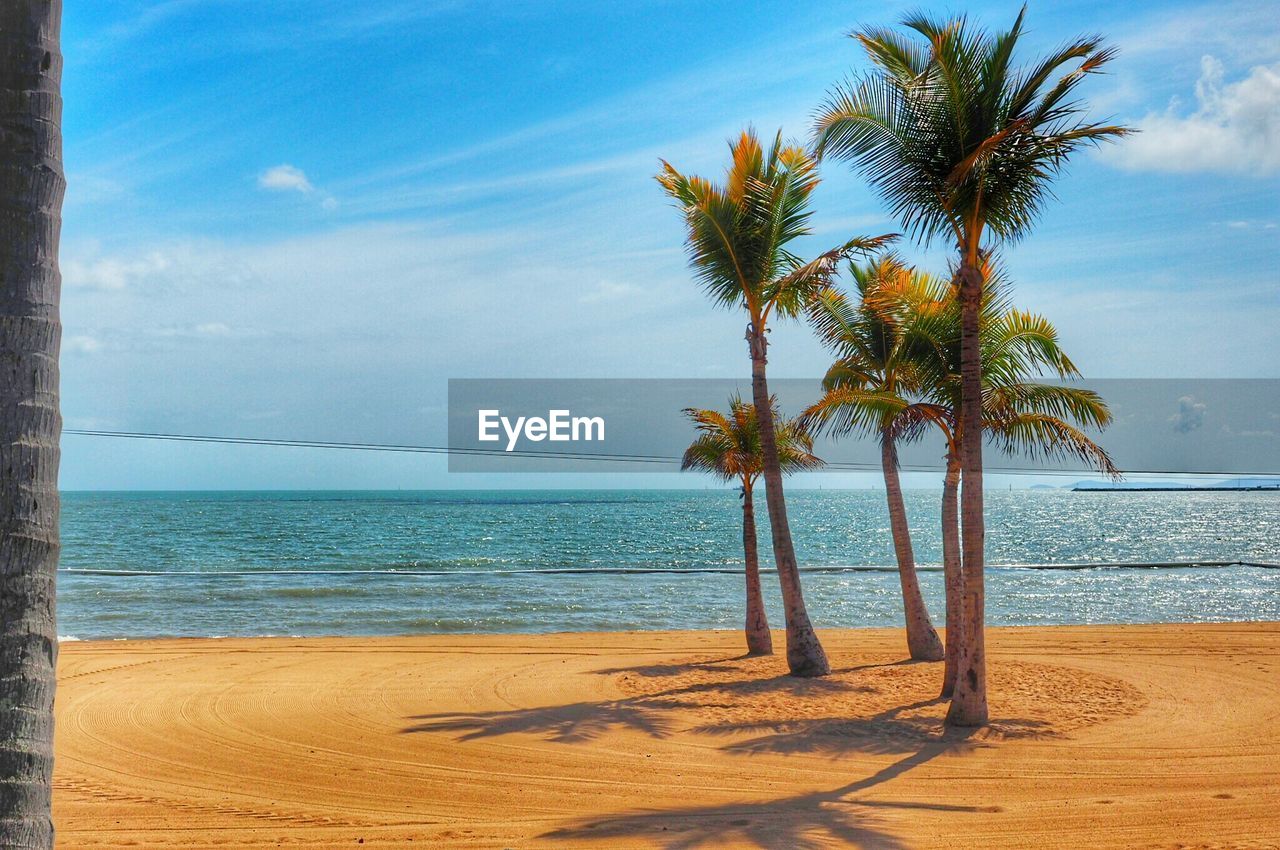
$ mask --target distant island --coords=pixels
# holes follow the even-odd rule
[[[1280,478],[1256,478],[1238,478],[1200,485],[1172,482],[1131,482],[1079,481],[1068,488],[1075,492],[1104,491],[1149,492],[1180,491],[1213,492],[1218,491],[1271,491],[1280,492]]]

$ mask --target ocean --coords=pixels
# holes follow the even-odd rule
[[[59,578],[59,632],[66,640],[174,636],[338,635],[738,628],[742,620],[741,515],[736,490],[665,491],[197,492],[64,493],[63,548]],[[1143,493],[1022,490],[987,493],[988,621],[994,625],[1280,620],[1280,570],[1261,566],[1116,566],[1203,562],[1280,563],[1280,493]],[[819,627],[900,626],[900,596],[882,490],[796,490],[788,493],[790,520],[799,557],[811,616]],[[943,617],[938,491],[906,493],[922,586],[937,625]],[[762,493],[757,502],[762,567],[773,565]],[[764,574],[772,625],[783,626],[775,576]],[[1081,569],[1048,569],[1043,565],[1094,565]]]

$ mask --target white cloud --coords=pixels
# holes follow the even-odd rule
[[[1191,396],[1183,396],[1178,399],[1179,408],[1177,412],[1169,417],[1167,421],[1173,426],[1174,430],[1180,433],[1187,433],[1200,429],[1203,425],[1206,405],[1198,402]]]
[[[170,268],[171,260],[161,252],[151,252],[139,258],[127,260],[111,257],[89,260],[68,259],[61,264],[64,284],[69,287],[105,290],[122,290],[141,280],[161,274]]]
[[[123,183],[117,180],[90,174],[72,172],[67,175],[67,183],[66,206],[117,203],[129,194]]]
[[[1201,74],[1195,86],[1196,110],[1186,115],[1176,101],[1164,112],[1150,113],[1138,123],[1140,133],[1104,150],[1103,156],[1117,165],[1132,170],[1233,173],[1263,176],[1280,172],[1280,64],[1254,66],[1244,79],[1226,83],[1223,63],[1206,54],[1201,61]]]
[[[259,188],[275,191],[297,191],[305,194],[313,192],[315,188],[301,169],[288,164],[281,164],[268,169],[261,174],[258,179]]]
[[[616,301],[627,298],[639,292],[639,288],[631,284],[608,281],[600,281],[593,290],[580,297],[580,302],[585,304]]]
[[[146,331],[146,335],[155,337],[187,339],[196,338],[219,338],[237,335],[230,326],[222,322],[208,322],[192,325],[168,325]]]
[[[74,335],[64,339],[62,343],[62,348],[64,352],[82,354],[92,354],[101,350],[102,346],[101,341],[94,337],[89,335]]]
[[[64,285],[69,289],[89,290],[112,295],[169,292],[179,289],[202,288],[218,291],[241,287],[253,281],[253,273],[239,258],[227,252],[218,244],[207,241],[172,242],[150,250],[114,255],[103,253],[100,244],[92,241],[64,243],[61,263]]]
[[[320,190],[312,183],[303,170],[289,164],[281,164],[263,171],[258,178],[258,186],[266,191],[285,192],[297,192],[304,195],[318,197],[322,208],[328,212],[338,209],[339,202],[332,194]]]
[[[220,322],[211,322],[196,325],[193,329],[194,335],[204,337],[221,337],[230,335],[232,331],[230,327],[224,323]]]

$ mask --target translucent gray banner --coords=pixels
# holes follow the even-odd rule
[[[735,393],[750,401],[750,380],[714,379],[450,379],[448,417],[449,470],[455,472],[652,472],[678,469],[680,456],[696,434],[683,410],[690,407],[726,410]],[[1087,432],[1108,451],[1118,467],[1126,473],[1257,475],[1280,474],[1280,379],[1105,379],[1072,383],[1098,392],[1110,407],[1115,422],[1103,432]],[[867,434],[837,439],[818,436],[814,449],[832,471],[880,468],[879,442]],[[1002,452],[991,444],[984,459],[989,470],[1091,470],[1084,462],[1040,459]],[[780,379],[769,382],[784,415],[794,416],[820,396],[819,379]],[[941,470],[945,451],[941,435],[931,432],[898,450],[903,469]]]

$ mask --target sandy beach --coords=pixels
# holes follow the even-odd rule
[[[738,633],[706,632],[306,639],[221,639],[66,643],[61,652],[54,812],[60,847],[466,847],[819,848],[1047,847],[1256,848],[1280,846],[1280,623],[992,629],[990,635],[993,725],[967,737],[941,735],[937,664],[901,664],[900,632],[885,630],[823,632],[837,673],[826,680],[790,680],[782,658],[741,659]]]

